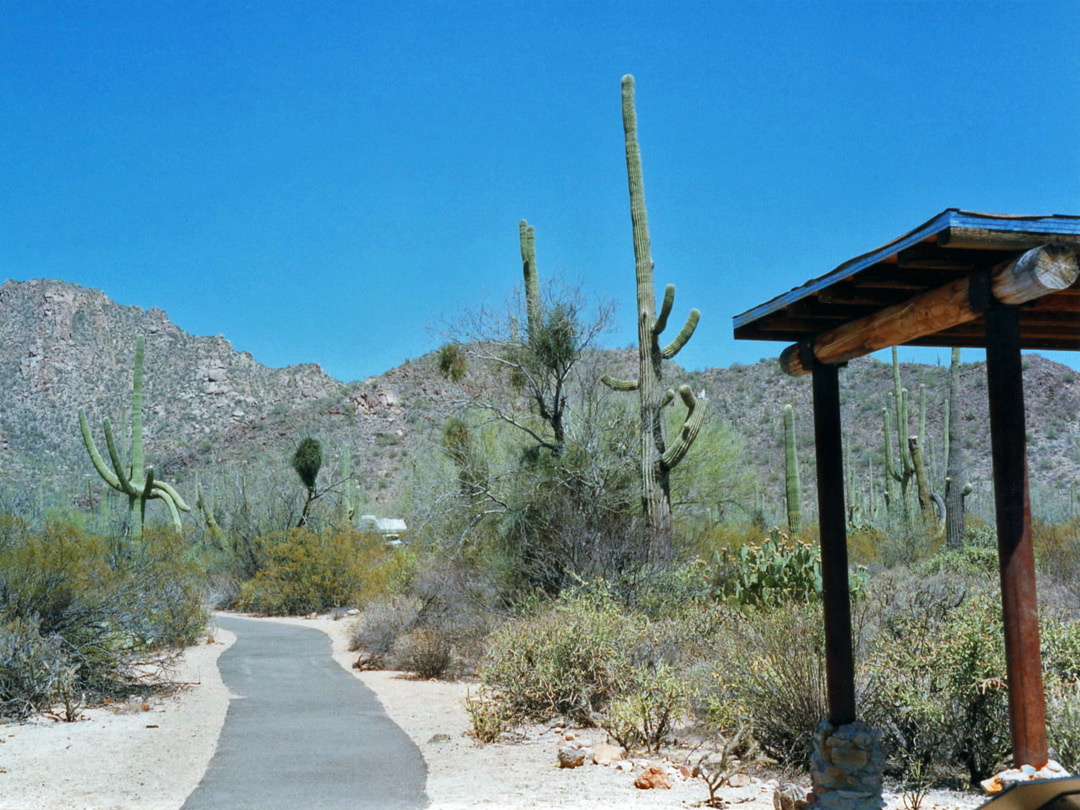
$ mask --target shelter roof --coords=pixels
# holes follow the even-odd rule
[[[943,286],[959,278],[1004,262],[1031,248],[1050,243],[1062,243],[1080,251],[1080,215],[1020,216],[976,213],[949,208],[916,229],[883,246],[845,262],[832,271],[733,318],[735,339],[770,340],[792,342],[813,336]],[[1075,285],[1022,306],[1020,322],[1021,347],[1032,349],[1080,349],[1080,287]],[[980,347],[985,345],[983,318],[909,341],[908,345]]]

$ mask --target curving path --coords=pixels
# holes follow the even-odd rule
[[[387,716],[374,693],[332,660],[330,639],[317,629],[232,617],[217,617],[220,626],[237,634],[237,642],[219,658],[220,671],[232,697],[217,749],[204,777],[182,810],[292,810],[305,807],[333,810],[425,808],[426,766],[416,745]]]

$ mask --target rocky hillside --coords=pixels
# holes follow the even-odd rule
[[[464,387],[441,378],[431,355],[347,387],[312,364],[271,370],[247,353],[234,351],[224,337],[195,337],[174,326],[162,310],[116,305],[104,293],[53,280],[3,283],[0,294],[0,489],[26,491],[39,485],[77,495],[93,472],[79,437],[76,409],[85,407],[99,441],[101,419],[122,417],[129,404],[135,336],[146,336],[146,439],[148,459],[169,479],[193,489],[192,480],[242,463],[255,468],[283,468],[300,436],[318,435],[333,460],[346,445],[369,502],[391,503],[405,479],[404,470],[431,431],[466,395]],[[781,411],[786,402],[796,408],[806,505],[812,512],[814,485],[809,379],[786,378],[771,358],[753,365],[686,373],[674,368],[668,379],[706,390],[714,417],[732,424],[747,439],[747,462],[757,470],[766,502],[782,503]],[[1025,360],[1033,491],[1066,503],[1080,473],[1080,374],[1034,355]],[[845,429],[858,489],[866,486],[871,468],[879,483],[884,462],[881,410],[891,389],[891,367],[870,358],[851,363],[841,376]],[[984,365],[976,362],[963,367],[960,416],[976,497],[989,501],[989,439]],[[924,384],[927,392],[927,429],[939,477],[943,476],[942,437],[947,368],[904,364],[903,384],[915,393]],[[593,361],[603,371],[626,375],[634,363],[629,353],[612,351]],[[472,390],[500,384],[472,370],[464,385]]]
[[[753,365],[709,370],[691,375],[693,387],[707,389],[715,415],[735,425],[748,440],[767,496],[780,503],[783,491],[782,406],[790,402],[796,410],[804,497],[811,510],[814,502],[813,429],[810,379],[786,377],[772,358]],[[1065,366],[1034,354],[1023,359],[1030,473],[1034,507],[1048,514],[1050,509],[1069,502],[1070,493],[1080,482],[1080,375]],[[871,357],[852,361],[840,374],[845,448],[855,469],[855,489],[866,492],[872,469],[879,492],[885,460],[882,408],[892,408],[892,367]],[[961,444],[965,454],[968,476],[975,489],[973,507],[988,513],[991,507],[991,457],[985,362],[963,364],[959,387]],[[927,466],[937,470],[931,484],[941,489],[947,463],[944,457],[944,417],[948,378],[948,367],[901,363],[901,382],[911,393],[911,431],[917,430],[918,392],[921,385],[926,389]],[[892,452],[896,458],[896,430]]]

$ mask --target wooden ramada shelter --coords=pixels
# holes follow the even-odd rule
[[[837,727],[855,721],[856,715],[849,591],[838,369],[848,360],[894,345],[986,348],[997,534],[1000,564],[1010,718],[1014,764],[1041,768],[1048,760],[1026,451],[1021,349],[1080,349],[1080,290],[1076,252],[1080,247],[1080,216],[1003,216],[948,209],[909,233],[734,318],[735,338],[790,342],[781,355],[781,366],[791,375],[812,374],[813,403],[823,581],[829,721]]]

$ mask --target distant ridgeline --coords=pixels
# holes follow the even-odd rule
[[[0,294],[0,508],[50,509],[101,503],[102,488],[83,447],[76,413],[83,406],[91,423],[99,425],[106,416],[119,425],[130,402],[135,337],[145,335],[145,439],[157,469],[189,502],[194,500],[196,476],[205,488],[233,486],[243,471],[264,476],[281,471],[283,481],[296,485],[288,461],[299,439],[308,434],[320,438],[331,466],[348,445],[363,503],[388,508],[397,502],[410,461],[461,399],[460,383],[442,377],[433,353],[361,382],[342,384],[313,364],[274,369],[261,365],[249,353],[235,351],[224,337],[194,337],[173,324],[162,310],[119,305],[102,293],[57,280],[5,281]],[[783,524],[784,484],[783,405],[791,403],[797,415],[810,413],[810,384],[782,375],[774,359],[752,365],[673,374],[696,390],[708,391],[707,418],[728,421],[747,440],[745,463],[756,468],[771,523]],[[1034,511],[1067,506],[1080,473],[1080,374],[1036,355],[1024,359]],[[884,467],[881,412],[891,388],[891,366],[872,359],[852,361],[841,375],[845,443],[857,476],[881,475]],[[969,505],[976,513],[989,507],[989,448],[984,366],[979,363],[963,366],[959,390],[959,423],[974,491]],[[914,391],[926,385],[926,434],[940,451],[947,368],[902,363],[903,385]],[[812,457],[812,419],[796,418],[796,442],[802,471],[804,523],[813,522],[816,493]],[[601,367],[615,375],[634,376],[634,357],[624,351],[609,351]],[[501,386],[499,378],[470,375],[469,386]],[[401,535],[402,528],[376,522],[372,530]],[[927,463],[943,467],[945,461],[928,453]]]

